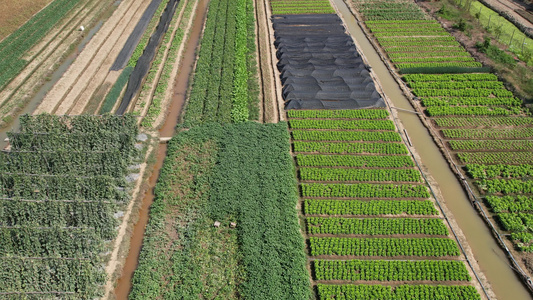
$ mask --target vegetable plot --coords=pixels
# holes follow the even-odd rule
[[[53,297],[79,299],[91,299],[101,297],[106,273],[101,266],[106,263],[104,253],[108,251],[108,241],[115,237],[117,222],[116,212],[124,209],[128,199],[124,177],[127,173],[127,168],[136,153],[135,145],[137,132],[136,121],[132,116],[92,116],[62,117],[47,115],[21,116],[21,129],[19,133],[10,133],[13,140],[11,152],[1,152],[0,161],[0,275],[3,279],[0,285],[0,293],[11,293],[21,297],[30,297],[34,292],[45,298]]]
[[[288,110],[288,114],[300,182],[300,192],[308,240],[308,254],[313,257],[311,265],[318,288],[318,299],[329,299],[333,297],[355,299],[395,299],[396,295],[411,295],[416,297],[417,293],[428,293],[420,299],[431,299],[429,295],[460,296],[454,299],[480,299],[479,295],[473,286],[455,286],[456,282],[468,283],[470,279],[465,264],[457,259],[461,253],[456,241],[449,238],[448,228],[432,201],[427,187],[408,152],[393,124],[381,110],[331,111]],[[360,284],[365,281],[401,281],[414,283],[397,287],[398,293],[389,287]],[[423,281],[451,282],[438,291],[430,287],[418,285]],[[342,288],[331,284],[332,280],[350,282]],[[368,113],[379,115],[380,119],[372,117]],[[355,257],[365,259],[359,260],[347,260]],[[387,261],[375,260],[386,257]]]

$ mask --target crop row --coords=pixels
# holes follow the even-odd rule
[[[322,0],[316,0],[312,1],[310,0],[306,0],[294,2],[290,2],[282,0],[271,0],[270,2],[272,9],[272,15],[285,14],[330,14],[335,12],[331,5],[328,1]]]
[[[2,279],[0,282],[0,290],[4,293],[25,294],[38,292],[39,297],[34,299],[46,299],[57,296],[58,291],[62,296],[70,295],[78,299],[92,299],[103,293],[102,288],[105,283],[106,276],[101,270],[101,264],[97,259],[93,260],[79,259],[68,260],[59,258],[33,258],[3,257],[0,261],[0,275]],[[19,295],[11,298],[6,294],[7,299],[20,299]]]
[[[371,215],[399,215],[403,214],[412,215],[437,215],[438,213],[433,204],[430,200],[426,200],[422,201],[418,200],[340,200],[328,200],[306,199],[304,206],[305,215],[360,215],[364,216]]]
[[[328,255],[353,256],[384,256],[388,257],[401,256],[432,256],[436,257],[449,256],[459,256],[459,250],[453,239],[443,238],[355,238],[333,237],[309,237],[311,256]]]
[[[324,181],[382,181],[387,182],[391,181],[408,182],[420,182],[421,180],[420,172],[415,169],[359,169],[351,168],[353,169],[333,168],[312,168],[306,167],[299,170],[301,180]]]
[[[467,164],[465,168],[469,176],[475,179],[479,179],[494,178],[502,177],[506,178],[515,177],[519,178],[527,176],[533,176],[533,165],[524,164],[520,165],[507,165],[501,164],[489,165],[471,164]]]
[[[434,68],[453,67],[476,68],[484,66],[481,63],[477,62],[429,62],[427,63],[398,63],[397,62],[396,67],[400,69],[419,68]]]
[[[426,98],[422,98],[421,100],[424,106],[428,107],[431,106],[442,106],[465,105],[471,105],[478,106],[482,105],[491,106],[519,106],[523,103],[520,99],[513,97],[449,97],[435,98],[430,97]]]
[[[292,136],[294,140],[321,141],[372,141],[395,142],[400,142],[401,140],[399,133],[391,131],[322,131],[300,130],[292,130]]]
[[[378,143],[360,142],[362,143],[320,142],[294,141],[294,152],[309,152],[332,153],[368,153],[391,154],[407,154],[408,152],[406,146],[402,143]]]
[[[460,160],[463,164],[507,164],[512,165],[529,164],[533,164],[533,158],[530,152],[479,152],[473,153],[465,152],[463,153],[458,153],[457,155]]]
[[[424,35],[425,33],[429,33],[433,34],[437,33],[446,32],[438,23],[432,23],[434,22],[426,23],[417,23],[416,26],[411,26],[414,24],[399,24],[395,26],[388,24],[373,24],[367,22],[367,26],[371,31],[375,35],[379,33],[394,33],[394,36],[402,36],[402,34],[411,35],[418,32],[420,35]]]
[[[486,202],[493,212],[499,213],[502,212],[509,212],[513,213],[522,212],[533,212],[533,198],[531,197],[519,195],[515,196],[500,196],[487,195],[486,198]]]
[[[0,77],[0,90],[20,73],[29,62],[24,59],[25,54],[31,49],[72,9],[81,1],[79,0],[55,0],[36,14],[16,31],[4,39],[0,44],[0,70],[2,70]]]
[[[372,130],[386,130],[393,131],[395,128],[394,123],[390,120],[329,120],[307,119],[293,119],[289,120],[289,124],[290,128],[295,129],[340,129],[353,130],[357,129]]]
[[[499,222],[502,226],[505,231],[518,232],[529,231],[529,232],[533,231],[533,214],[523,213],[498,213],[497,218]]]
[[[391,61],[396,64],[401,63],[431,63],[436,62],[434,63],[441,62],[472,62],[476,60],[472,57],[462,55],[456,56],[449,54],[441,57],[433,56],[425,57],[423,56],[413,57],[391,58]]]
[[[366,183],[348,184],[329,184],[305,183],[301,185],[303,197],[324,197],[328,198],[332,197],[339,198],[429,198],[429,193],[427,188],[425,185],[393,184],[370,184]]]
[[[305,166],[314,167],[318,166],[335,167],[341,166],[346,167],[368,167],[391,168],[414,167],[413,159],[409,156],[382,156],[374,155],[370,156],[360,155],[313,155],[297,154],[296,158],[298,166]]]
[[[502,129],[496,128],[494,129],[443,129],[442,132],[445,138],[452,139],[513,139],[528,138],[533,136],[533,128],[520,128]]]
[[[362,218],[364,219],[350,218],[322,217],[307,217],[306,219],[308,234],[346,234],[369,235],[394,235],[399,234],[403,235],[412,234],[439,235],[448,235],[448,230],[441,219],[433,218],[424,219],[404,218]]]
[[[378,285],[335,285],[317,284],[319,300],[334,299],[356,300],[357,299],[368,299],[409,300],[433,300],[437,299],[458,300],[480,300],[481,298],[479,294],[473,286],[447,286],[440,285],[436,286],[428,285],[400,285],[395,287]]]
[[[185,110],[184,123],[187,128],[207,122],[218,122],[225,123],[241,121],[253,117],[252,112],[248,108],[248,101],[254,102],[256,100],[248,97],[250,87],[248,81],[253,72],[247,64],[247,56],[252,55],[255,50],[250,47],[247,36],[253,36],[254,28],[247,23],[253,21],[253,4],[248,0],[229,1],[222,0],[211,2],[202,39],[191,92],[187,106]]]
[[[513,97],[513,93],[505,89],[500,88],[490,89],[479,89],[475,88],[467,89],[456,88],[440,89],[432,89],[422,88],[420,89],[413,89],[412,91],[416,96],[421,97],[487,97],[491,96],[500,97]]]
[[[526,193],[528,194],[533,193],[533,181],[525,181],[514,179],[483,179],[476,182],[479,188],[489,194],[503,193],[504,194],[519,194]]]
[[[431,261],[427,260],[421,261],[377,261],[355,260],[338,261],[332,260],[315,260],[313,265],[317,280],[338,280],[361,281],[375,281],[373,280],[385,281],[470,281],[471,278],[463,262],[457,261]]]
[[[437,37],[433,36],[403,36],[383,37],[379,38],[380,43],[385,44],[389,42],[400,42],[404,41],[415,42],[425,42],[430,41],[435,42],[456,41],[454,37],[449,35],[445,36],[441,36]]]
[[[497,81],[498,79],[496,75],[490,73],[486,73],[480,74],[474,73],[476,74],[408,74],[403,76],[403,79],[407,82],[411,83],[412,82],[457,82],[480,81]]]
[[[404,20],[421,19],[425,19],[423,12],[413,3],[396,3],[386,1],[388,2],[381,2],[365,3],[359,4],[358,10],[362,13],[366,20],[374,21],[375,20]]]
[[[91,115],[69,116],[68,115],[62,116],[47,114],[31,115],[25,114],[20,116],[20,133],[27,133],[37,134],[48,133],[54,133],[58,135],[77,133],[90,133],[115,132],[136,135],[138,130],[136,125],[138,120],[133,116],[129,114],[119,118],[114,115],[107,115],[99,116]]]
[[[471,55],[467,52],[466,52],[462,49],[454,49],[456,50],[438,51],[415,52],[410,51],[408,52],[394,52],[388,53],[388,56],[392,59],[412,57],[444,57],[448,56],[455,57],[468,57]]]
[[[116,213],[128,199],[124,177],[135,152],[134,142],[137,130],[135,120],[130,117],[106,116],[57,117],[46,115],[42,116],[24,116],[21,121],[21,133],[17,145],[22,149],[29,148],[33,151],[22,150],[0,153],[0,211],[0,225],[3,229],[0,254],[0,293],[12,292],[17,295],[42,291],[38,298],[50,296],[73,299],[91,299],[101,297],[105,277],[102,254],[107,250],[105,241],[115,238],[118,222]],[[117,148],[106,151],[92,151],[93,145],[106,144],[106,139]],[[78,145],[71,139],[77,135],[91,138]],[[44,135],[49,141],[34,142]],[[56,145],[52,151],[39,147]],[[30,137],[33,131],[38,137]],[[118,133],[111,136],[110,132]]]
[[[517,126],[529,126],[533,125],[533,118],[527,117],[493,117],[489,118],[483,117],[451,117],[447,118],[437,118],[433,119],[437,126],[442,127],[484,127]]]
[[[426,109],[426,111],[430,117],[441,116],[502,116],[507,116],[520,114],[521,110],[519,107],[512,107],[506,108],[498,107],[476,106],[470,106],[466,107],[460,106],[431,106]]]
[[[503,89],[503,83],[500,81],[446,81],[420,81],[422,82],[414,81],[410,81],[409,86],[413,89],[464,89],[468,88],[483,89]]]
[[[399,36],[397,37],[408,36],[413,35],[414,31],[410,31],[405,28],[396,27],[398,28],[388,27],[390,28],[381,28],[378,30],[372,30],[374,36],[378,38],[385,37],[392,37]],[[445,31],[441,28],[425,27],[420,29],[420,35],[444,36],[450,35]],[[445,56],[447,55],[442,55]]]
[[[448,46],[450,45],[445,46],[435,45],[429,46],[425,46],[403,46],[402,47],[392,46],[383,47],[387,53],[413,53],[436,52],[461,52],[459,51],[465,52],[464,48],[458,45],[454,46]]]
[[[533,234],[529,232],[512,232],[510,236],[513,241],[515,244],[516,248],[520,251],[526,252],[530,253],[533,252]]]
[[[403,27],[407,27],[412,28],[412,25],[419,26],[423,28],[427,26],[433,27],[436,25],[440,27],[440,24],[434,20],[420,19],[413,19],[409,20],[395,20],[391,21],[383,20],[368,20],[364,23],[370,28],[376,28]]]
[[[533,141],[525,140],[454,140],[448,141],[448,142],[452,150],[479,151],[501,150],[504,151],[519,151],[533,150]]]
[[[322,118],[337,118],[360,119],[386,119],[389,115],[388,111],[384,109],[358,109],[356,110],[288,110],[287,114],[289,118],[301,118],[305,119]]]

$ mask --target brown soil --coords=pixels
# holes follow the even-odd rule
[[[149,3],[141,0],[133,0],[131,1],[123,1],[112,15],[87,45],[80,55],[63,76],[47,95],[34,113],[48,112],[49,113],[64,114],[69,113],[72,109],[81,112],[90,98],[92,94],[103,82],[109,71],[109,68],[116,57],[126,39],[135,27],[130,24],[135,24],[138,20]],[[76,103],[78,99],[82,100],[78,103]]]
[[[256,30],[256,36],[258,55],[258,72],[260,85],[262,109],[262,118],[264,123],[277,123],[279,120],[278,104],[274,76],[276,76],[273,69],[272,56],[271,37],[270,33],[271,29],[269,20],[267,16],[267,7],[269,2],[264,0],[255,0],[256,16],[257,23]]]
[[[0,11],[0,41],[16,30],[30,19],[35,14],[48,5],[52,0],[0,0],[0,7],[2,8]]]
[[[195,48],[198,41],[194,38],[191,39],[191,30],[196,22],[203,22],[203,20],[197,20],[198,16],[194,13],[198,10],[199,1],[194,0],[196,2],[195,3],[185,29],[185,33],[183,37],[182,42],[178,51],[177,58],[174,63],[174,67],[169,80],[170,83],[167,88],[163,102],[161,105],[161,112],[154,122],[152,127],[157,128],[161,127],[167,116],[168,109],[172,102],[176,97],[174,89],[178,83],[184,82],[183,95],[177,95],[183,97],[183,100],[179,100],[181,107],[185,101],[185,96],[188,84],[189,78],[184,76],[193,73],[186,68],[192,68],[191,65],[195,63],[190,60],[185,59],[184,55],[188,47],[193,47],[188,44],[193,43]],[[143,113],[144,116],[149,108],[147,108]],[[193,61],[197,61],[195,57]],[[181,19],[180,24],[183,22]],[[186,9],[185,6],[183,12]],[[204,5],[208,4],[202,3]],[[182,14],[181,18],[183,18]]]

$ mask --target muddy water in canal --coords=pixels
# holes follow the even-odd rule
[[[516,274],[511,268],[505,255],[498,245],[484,222],[470,203],[458,180],[450,169],[448,164],[440,152],[429,133],[417,115],[399,110],[398,115],[423,163],[427,168],[440,187],[445,204],[451,211],[459,226],[465,235],[477,261],[490,283],[498,299],[504,300],[533,299]],[[359,26],[356,20],[343,0],[332,0],[342,16],[351,35],[356,41],[380,82],[385,93],[395,107],[412,111],[413,108],[386,67],[375,50],[372,46]]]
[[[174,83],[174,91],[171,105],[163,126],[159,131],[161,137],[169,137],[173,136],[178,119],[183,107],[186,97],[189,77],[193,70],[194,64],[196,57],[196,48],[199,42],[207,10],[208,0],[200,0],[197,7],[195,19],[191,31],[185,50],[179,72]],[[122,275],[118,281],[115,291],[116,300],[127,299],[131,288],[131,280],[138,263],[139,254],[141,249],[144,234],[149,215],[149,209],[154,199],[154,189],[166,154],[167,144],[160,144],[158,150],[156,163],[154,167],[152,175],[149,180],[149,187],[143,199],[138,222],[134,225],[133,234],[130,241],[130,249],[122,271]]]

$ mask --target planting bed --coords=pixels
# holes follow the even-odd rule
[[[389,151],[376,155],[362,146],[368,144],[360,140],[361,134],[388,134],[399,137],[394,124],[389,119],[387,111],[382,109],[362,110],[287,111],[300,182],[301,197],[313,279],[316,285],[319,299],[405,299],[480,299],[480,295],[470,283],[471,277],[456,241],[452,239],[447,225],[432,201],[427,187],[413,161],[400,139],[373,142],[385,148],[395,145],[404,150],[399,153]],[[324,146],[311,150],[297,146],[301,143],[318,144],[315,131],[328,139],[319,139]],[[359,123],[358,129],[347,129],[337,126],[323,126],[327,124],[337,124],[341,122]],[[363,149],[355,156],[349,149],[336,147],[345,143]],[[391,125],[386,127],[375,126],[376,122]],[[338,119],[350,116],[350,121]],[[338,151],[330,151],[334,147]]]
[[[129,200],[125,191],[127,168],[136,152],[134,147],[137,130],[134,117],[129,116],[121,117],[107,116],[59,117],[47,115],[39,115],[32,117],[26,115],[21,118],[21,132],[9,134],[13,142],[10,151],[0,153],[0,230],[2,237],[0,244],[0,275],[1,279],[0,294],[11,299],[36,298],[91,299],[101,296],[105,277],[104,267],[108,242],[116,236],[117,214]]]
[[[211,1],[198,56],[192,87],[187,105],[185,108],[184,123],[186,127],[194,126],[207,122],[217,122],[222,123],[239,122],[258,118],[258,94],[254,92],[257,88],[255,59],[251,59],[255,56],[255,22],[253,0],[232,1],[228,0]]]
[[[416,107],[422,111],[439,134],[434,135],[440,142],[451,163],[457,165],[462,169],[461,173],[471,178],[469,185],[476,192],[471,196],[480,198],[485,204],[484,208],[492,213],[491,217],[500,225],[500,232],[507,235],[509,239],[503,240],[513,251],[522,266],[526,266],[531,274],[533,270],[530,264],[523,264],[532,258],[527,252],[533,252],[533,232],[529,225],[529,206],[530,197],[533,193],[531,189],[531,175],[527,172],[533,163],[532,142],[533,131],[531,127],[533,120],[529,111],[523,108],[522,101],[514,97],[494,75],[489,73],[479,73],[481,65],[473,65],[465,68],[465,58],[469,56],[456,45],[451,45],[448,41],[453,39],[434,21],[423,15],[419,17],[414,16],[408,20],[393,13],[388,14],[391,21],[376,21],[374,17],[360,10],[366,20],[366,24],[399,71],[405,74],[402,78],[405,84],[419,102],[415,102]],[[442,68],[439,61],[428,67],[405,67],[397,57],[412,57],[420,61],[432,61],[446,57],[455,62],[453,67]],[[408,24],[420,26],[424,35],[438,37],[432,32],[439,32],[439,42],[425,43],[420,41],[420,33],[401,30]],[[419,48],[398,47],[400,40],[419,45]],[[402,1],[394,1],[406,11],[412,10],[412,4]],[[368,2],[356,0],[356,6]],[[452,56],[445,49],[453,49]]]

